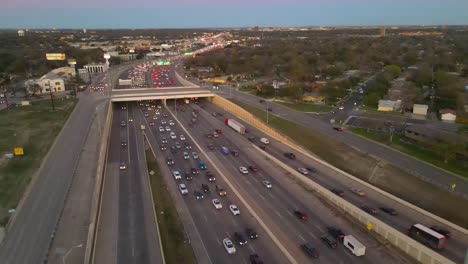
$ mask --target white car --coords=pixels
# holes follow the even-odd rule
[[[245,167],[241,166],[240,168],[239,166],[239,171],[243,174],[248,174],[248,169]]]
[[[163,127],[159,127],[159,132],[164,132],[165,131]]]
[[[240,215],[240,212],[237,206],[233,204],[229,205],[229,208],[233,215]]]
[[[270,181],[265,180],[261,182],[263,183],[262,184],[268,189],[272,188],[272,185]]]
[[[160,112],[158,111],[155,112],[156,115],[160,115]]]
[[[217,209],[221,209],[222,207],[222,206],[221,202],[217,199],[213,199],[212,202],[215,208]]]
[[[176,139],[177,137],[175,133],[173,132],[170,133],[170,138],[172,139]]]
[[[161,120],[161,124],[166,124],[167,122],[165,120]]]
[[[121,170],[125,170],[126,168],[126,167],[125,163],[120,163],[119,169]]]
[[[180,135],[180,139],[181,141],[185,141],[186,139],[184,135]]]
[[[179,171],[173,171],[173,175],[176,181],[177,180],[178,180],[182,178],[181,175]]]
[[[268,139],[263,137],[264,138],[260,138],[260,142],[264,144],[269,144],[269,140]]]
[[[183,152],[183,156],[185,160],[191,159],[190,158],[190,157],[188,153],[187,152]]]
[[[196,152],[192,152],[192,155],[193,159],[198,159],[199,157],[197,153]]]
[[[161,105],[157,105],[157,108],[160,109],[163,107]]]
[[[179,184],[179,189],[182,195],[188,194],[188,190],[186,185],[184,183],[180,183],[182,184]]]
[[[175,124],[173,120],[169,120],[169,124],[170,126],[174,126]]]
[[[344,108],[344,106],[340,106],[339,109],[339,110],[343,110]]]
[[[166,126],[165,129],[167,131],[171,131],[171,128],[168,126]]]
[[[232,242],[229,238],[225,238],[224,240],[223,238],[223,244],[225,248],[228,253],[228,254],[232,254],[236,253],[236,250],[234,244]]]
[[[297,171],[304,175],[307,175],[308,174],[308,170],[305,168],[298,168]]]

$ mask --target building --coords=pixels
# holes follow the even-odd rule
[[[427,116],[428,106],[429,105],[415,104],[414,103],[413,110],[413,114],[418,115]]]
[[[52,72],[50,72],[43,76],[39,79],[37,84],[41,87],[40,92],[43,93],[48,93],[52,91],[52,92],[65,91],[65,83],[63,78],[58,75],[59,74]]]
[[[385,27],[381,27],[380,30],[380,37],[385,37],[386,33],[386,28]]]
[[[390,112],[394,111],[398,111],[401,107],[401,100],[395,100],[397,101],[391,100],[379,100],[378,105],[378,111]]]
[[[82,66],[87,70],[87,71],[93,75],[94,75],[107,71],[109,67],[107,64],[103,63],[98,63],[96,64],[90,64]]]
[[[83,82],[87,84],[91,82],[91,76],[89,72],[85,69],[84,68],[82,69],[78,69],[78,74],[80,78]]]
[[[18,30],[18,32],[17,32],[19,37],[24,37],[25,34],[24,30]]]
[[[456,118],[456,112],[454,110],[448,109],[443,109],[439,111],[441,118],[442,121],[451,122],[455,122]]]

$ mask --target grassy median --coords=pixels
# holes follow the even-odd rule
[[[1,126],[0,135],[0,225],[4,225],[8,220],[8,209],[15,208],[22,196],[33,175],[39,167],[43,159],[71,113],[76,103],[76,99],[59,99],[55,100],[55,111],[53,111],[49,100],[45,101],[35,102],[29,106],[14,107],[9,109],[0,111],[0,122]],[[12,153],[15,147],[23,147],[24,151],[24,155],[8,159],[4,157],[5,154]]]
[[[281,102],[275,101],[275,103],[288,107],[297,111],[306,112],[328,112],[332,110],[333,108],[329,106],[325,105],[297,102],[299,103],[295,103]]]
[[[154,171],[153,175],[150,174],[150,179],[156,213],[157,212],[159,232],[160,232],[166,264],[177,264],[182,263],[193,264],[197,263],[193,250],[188,240],[185,236],[182,223],[181,223],[177,212],[168,190],[168,187],[163,179],[156,160],[151,150],[147,150],[146,153],[147,162],[149,172]]]
[[[337,141],[332,138],[287,120],[271,115],[269,117],[269,125],[276,130],[286,136],[327,162],[340,169],[383,190],[465,228],[468,228],[468,214],[459,214],[466,210],[466,200],[447,191],[437,187],[375,157],[357,150],[350,146]],[[237,100],[230,100],[238,105],[264,122],[266,121],[266,112]],[[343,133],[334,130],[330,129],[330,133]]]

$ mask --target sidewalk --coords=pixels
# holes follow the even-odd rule
[[[69,190],[53,241],[50,248],[47,263],[55,264],[59,264],[63,263],[63,258],[67,253],[66,264],[75,263],[83,263],[85,245],[87,237],[91,204],[93,195],[95,180],[95,173],[97,166],[96,162],[100,145],[103,122],[105,118],[107,108],[102,107],[102,101],[97,108],[99,112],[95,116],[85,144],[82,150],[72,184]]]

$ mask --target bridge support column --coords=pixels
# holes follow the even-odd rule
[[[167,107],[167,103],[166,100],[168,99],[162,99],[163,104],[166,108]]]

